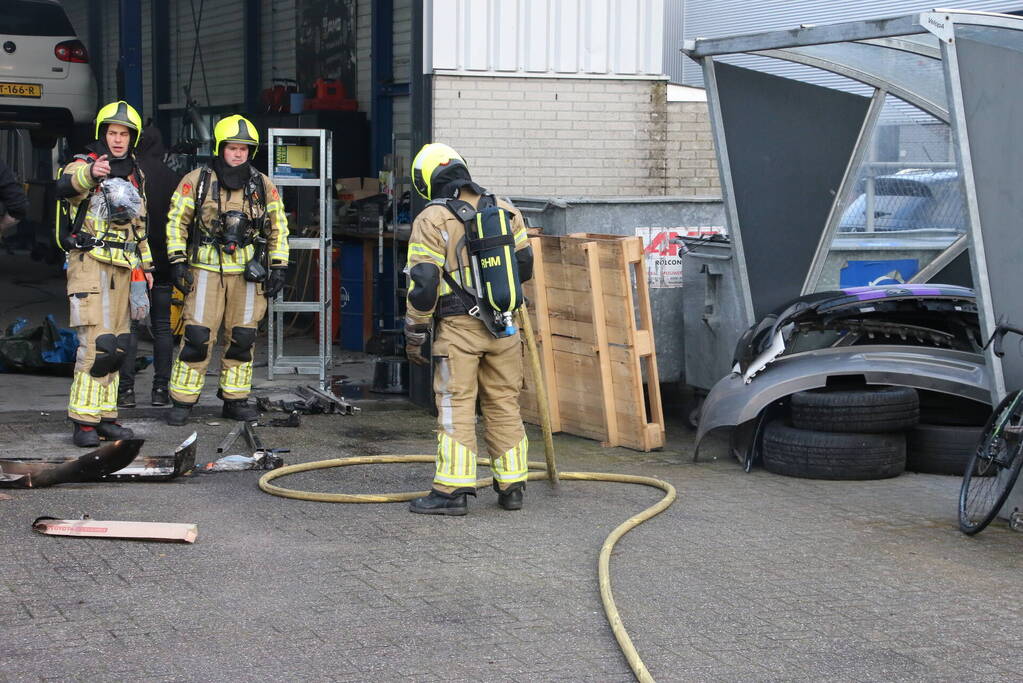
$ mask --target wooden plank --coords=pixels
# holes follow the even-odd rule
[[[547,391],[551,429],[554,433],[562,431],[559,405],[557,374],[554,361],[551,337],[550,314],[548,303],[548,289],[543,258],[543,240],[538,237],[530,238],[534,253],[534,261],[539,267],[534,270],[536,297],[531,313],[535,313],[536,324],[534,329],[538,337],[543,377]]]
[[[591,276],[593,311],[593,325],[596,336],[596,349],[600,366],[601,394],[603,400],[607,431],[607,443],[613,446],[618,445],[619,441],[617,418],[614,402],[611,372],[611,363],[608,345],[607,320],[605,315],[604,300],[602,282],[599,276],[598,251],[595,246],[587,245],[584,248],[588,257]]]
[[[633,405],[635,418],[644,425],[640,438],[641,443],[645,434],[645,424],[649,421],[642,379],[642,372],[638,355],[634,351],[637,341],[636,319],[633,293],[630,280],[632,272],[626,253],[627,239],[616,244],[615,252],[619,260],[618,276],[623,287],[629,288],[629,302],[623,322],[626,326],[628,345],[633,351],[629,353],[627,362],[621,366],[619,378],[614,387],[621,400]]]
[[[548,262],[545,268],[547,287],[580,291],[589,291],[589,274],[585,267],[559,263],[555,264]],[[626,296],[628,291],[620,287],[617,279],[613,277],[614,270],[607,268],[601,268],[601,278],[605,285],[604,290],[605,295]]]
[[[569,320],[563,320],[552,316],[550,320],[551,331],[552,335],[573,338],[595,342],[596,334],[594,324]],[[627,341],[625,329],[621,327],[606,327],[605,331],[608,338],[608,342],[612,344],[625,345]]]
[[[647,357],[647,368],[648,388],[650,395],[651,416],[649,421],[659,425],[661,434],[659,441],[663,446],[664,440],[664,429],[665,423],[661,399],[656,354],[653,331],[653,321],[645,263],[645,259],[641,258],[633,264],[641,328],[647,333],[649,340],[649,349]]]
[[[546,287],[546,298],[549,312],[552,317],[580,322],[592,323],[594,310],[592,303],[593,296],[591,291],[577,291]],[[604,294],[603,299],[603,307],[608,325],[627,329],[625,319],[630,315],[631,309],[630,302],[625,297],[615,296]]]

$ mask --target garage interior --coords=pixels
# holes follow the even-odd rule
[[[379,332],[397,327],[404,301],[396,292],[411,216],[406,178],[411,149],[427,139],[429,117],[417,117],[418,129],[412,128],[413,101],[428,97],[426,78],[412,79],[421,45],[422,4],[406,0],[225,0],[99,2],[95,0],[65,0],[62,4],[88,54],[98,89],[98,103],[125,98],[160,129],[171,167],[183,174],[209,156],[213,124],[223,115],[242,112],[264,132],[272,128],[328,129],[333,138],[331,174],[339,197],[333,201],[333,335],[342,365],[369,347],[378,350],[391,336]],[[18,177],[26,179],[31,206],[30,214],[4,242],[0,283],[8,294],[0,315],[2,330],[21,317],[34,326],[51,313],[58,327],[66,327],[68,313],[63,301],[63,254],[53,245],[54,206],[52,179],[56,170],[93,137],[92,123],[78,123],[68,136],[57,138],[40,130],[0,128],[0,153]],[[318,201],[315,188],[282,187],[293,234],[318,230]],[[318,279],[317,255],[304,251],[288,271],[296,300],[316,300]],[[314,314],[288,315],[286,331],[299,350],[316,347]],[[253,164],[265,173],[268,158],[265,138]],[[368,383],[373,371],[362,369],[353,381]],[[265,341],[256,346],[265,355]],[[392,239],[399,220],[398,240]]]

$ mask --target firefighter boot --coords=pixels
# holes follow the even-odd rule
[[[135,433],[129,428],[125,428],[112,419],[104,419],[95,427],[96,431],[101,439],[112,441],[127,439],[132,439]]]
[[[134,408],[137,404],[134,390],[129,388],[118,392],[117,401],[117,406],[120,408]]]
[[[166,386],[153,386],[151,394],[151,405],[156,406],[162,406],[169,405],[171,402],[168,389]]]
[[[249,422],[253,422],[258,420],[260,416],[258,409],[247,403],[247,399],[239,399],[235,400],[225,399],[223,402],[222,417],[239,421]]]
[[[467,514],[467,504],[466,497],[471,492],[473,496],[476,492],[463,488],[451,493],[445,493],[432,489],[428,496],[417,498],[410,502],[409,509],[411,513],[438,515],[461,516]]]
[[[516,482],[510,485],[507,489],[503,490],[499,488],[495,481],[493,486],[498,495],[498,502],[501,507],[506,510],[518,510],[522,508],[523,504],[523,497],[525,486],[525,482]]]
[[[192,404],[182,403],[173,400],[171,409],[167,412],[166,424],[170,426],[182,426],[187,424],[190,414],[192,408]]]
[[[85,425],[75,422],[74,424],[73,441],[74,445],[80,447],[85,447],[94,448],[99,446],[100,440],[95,426],[91,425]]]

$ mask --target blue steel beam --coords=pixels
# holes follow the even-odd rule
[[[118,65],[118,97],[126,101],[141,112],[143,108],[142,95],[141,22],[141,0],[119,0],[119,39],[120,53]]]
[[[170,145],[171,141],[171,124],[169,112],[159,109],[160,105],[170,103],[172,99],[170,88],[171,77],[170,62],[170,16],[168,3],[159,1],[151,3],[152,73],[153,101],[154,110],[148,114],[154,118],[164,140]]]

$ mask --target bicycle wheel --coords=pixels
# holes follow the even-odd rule
[[[976,448],[966,467],[959,497],[959,527],[964,534],[973,535],[983,530],[995,517],[1008,496],[1019,475],[1023,461],[1023,443],[1021,439],[1020,428],[1023,423],[1023,400],[1018,390],[1005,397],[994,411],[986,424]]]

